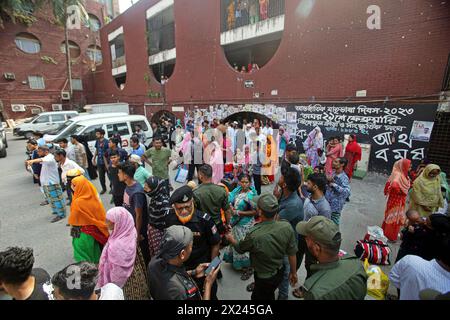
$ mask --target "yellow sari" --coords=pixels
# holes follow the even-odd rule
[[[410,194],[410,208],[418,211],[422,217],[427,217],[434,212],[435,212],[444,205],[443,197],[441,190],[441,182],[439,174],[436,177],[432,178],[429,177],[430,172],[434,170],[439,170],[440,172],[440,167],[438,165],[430,164],[425,168],[420,176],[414,181],[411,193]]]

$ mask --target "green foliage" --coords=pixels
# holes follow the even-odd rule
[[[4,21],[10,21],[14,23],[21,23],[30,26],[37,19],[33,16],[33,12],[42,4],[43,0],[0,0],[0,28],[4,28]]]
[[[42,60],[47,63],[51,63],[57,65],[58,63],[55,59],[49,56],[41,56],[41,60]]]

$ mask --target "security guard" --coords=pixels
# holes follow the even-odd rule
[[[191,188],[186,185],[174,191],[169,201],[172,206],[172,208],[166,219],[167,226],[181,225],[190,229],[193,234],[193,244],[192,253],[189,259],[185,263],[186,268],[190,270],[196,268],[199,264],[208,263],[219,255],[220,243],[220,236],[214,223],[209,215],[200,211],[195,208],[193,197],[193,192]],[[211,295],[212,300],[217,300],[217,284],[214,282]],[[199,288],[203,289],[205,277],[195,278],[195,280]]]
[[[251,264],[255,271],[255,284],[251,299],[253,300],[275,300],[275,291],[278,287],[283,279],[284,272],[283,259],[288,255],[290,268],[289,278],[292,285],[297,284],[296,263],[297,241],[295,233],[290,223],[286,221],[276,221],[275,218],[279,209],[278,201],[273,194],[266,193],[258,197],[255,197],[251,200],[256,203],[257,213],[261,218],[261,222],[254,226],[249,232],[244,239],[239,242],[235,240],[231,233],[226,234],[227,239],[239,253],[250,252],[250,256]]]
[[[201,264],[191,271],[186,271],[184,264],[191,256],[193,244],[193,233],[187,228],[183,226],[172,226],[166,229],[161,245],[161,249],[160,254],[149,263],[148,272],[149,286],[152,297],[156,300],[202,300],[201,292],[193,278],[194,277],[204,277],[204,270],[208,267],[208,263]],[[211,289],[220,268],[216,268],[206,277],[204,289],[203,299],[209,300],[211,296]]]
[[[367,275],[360,260],[356,257],[347,257],[340,259],[339,254],[341,239],[341,234],[337,225],[329,219],[323,216],[316,216],[307,221],[299,222],[296,228],[297,232],[305,237],[308,249],[313,256],[317,259],[318,263],[311,266],[311,276],[306,279],[304,286],[305,294],[304,293],[305,300],[363,300],[367,292]]]

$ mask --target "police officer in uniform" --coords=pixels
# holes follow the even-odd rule
[[[303,287],[305,300],[364,300],[367,292],[367,276],[362,263],[357,257],[348,255],[341,258],[339,256],[339,252],[342,239],[339,231],[339,227],[331,220],[323,216],[314,216],[308,221],[299,222],[296,227],[297,232],[305,238],[309,252],[317,260],[317,264],[311,265],[311,276],[306,279]]]
[[[284,271],[283,259],[287,255],[290,267],[289,278],[291,285],[295,285],[298,280],[296,270],[296,263],[297,241],[295,233],[290,223],[284,220],[278,221],[275,219],[279,210],[279,206],[278,201],[273,194],[266,193],[252,199],[252,200],[262,221],[251,229],[243,240],[237,241],[233,236],[231,232],[226,234],[226,238],[238,253],[250,252],[250,256],[251,264],[255,271],[254,275],[255,283],[251,299],[254,300],[275,300],[275,291],[283,281]]]
[[[208,263],[219,255],[220,243],[221,239],[216,226],[214,222],[208,214],[200,211],[195,208],[192,189],[186,185],[174,191],[169,201],[172,206],[172,208],[166,219],[166,223],[168,227],[176,225],[184,226],[190,229],[193,234],[193,244],[192,253],[185,263],[186,268],[189,270],[196,268],[199,264]],[[203,290],[205,282],[205,276],[201,277],[196,277],[195,280],[199,288]],[[217,285],[215,281],[212,288],[211,297],[212,300],[217,300]]]
[[[182,226],[172,226],[166,229],[161,245],[161,252],[156,258],[151,260],[148,269],[148,275],[150,291],[154,300],[210,300],[212,286],[215,281],[220,268],[213,269],[205,278],[205,270],[208,266],[208,263],[199,264],[193,271],[186,271],[184,263],[191,258],[190,257],[193,250],[193,233],[189,228]],[[202,297],[201,291],[194,279],[200,277],[204,278],[204,292]]]

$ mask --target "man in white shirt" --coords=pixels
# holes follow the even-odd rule
[[[63,184],[66,188],[67,193],[68,197],[68,201],[67,205],[71,205],[72,196],[71,187],[68,183],[67,178],[67,172],[70,170],[74,169],[79,170],[83,175],[86,171],[82,168],[75,162],[67,157],[66,154],[65,150],[57,150],[54,156],[62,171],[61,174],[61,179]]]
[[[438,214],[434,214],[429,217],[430,219],[434,234],[434,241],[430,245],[435,249],[436,259],[428,261],[418,256],[412,255],[408,255],[404,257],[394,265],[389,275],[389,279],[394,286],[400,290],[399,300],[419,300],[421,291],[428,289],[435,290],[442,294],[450,292],[450,217]]]
[[[36,159],[27,161],[27,165],[31,165],[34,163],[41,163],[42,167],[40,177],[40,181],[46,197],[52,208],[52,212],[57,216],[51,221],[52,223],[57,222],[65,218],[65,201],[63,195],[62,189],[60,184],[60,180],[58,170],[58,166],[53,155],[49,151],[48,146],[44,145],[38,147],[38,153],[41,158]]]

